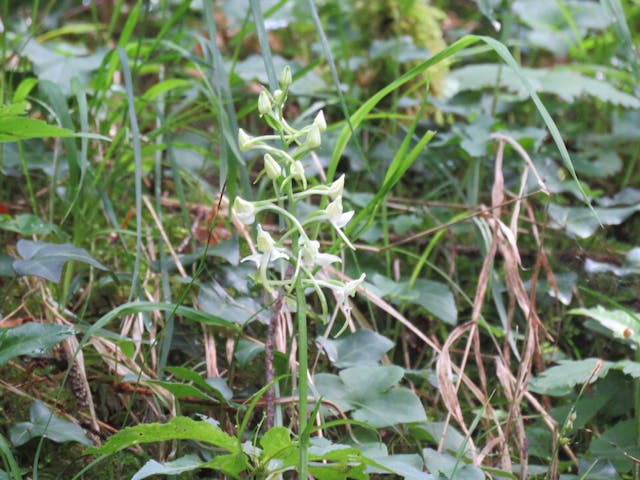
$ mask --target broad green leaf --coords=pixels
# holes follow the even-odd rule
[[[351,367],[356,365],[377,364],[383,357],[394,345],[389,339],[371,330],[365,329],[361,329],[356,332],[334,340],[320,337],[315,340],[319,347],[323,349],[334,366],[341,368]]]
[[[625,473],[630,471],[634,465],[634,459],[640,458],[640,447],[637,441],[637,422],[634,418],[621,421],[603,432],[596,438],[592,440],[589,446],[588,454],[594,458],[605,459],[609,461],[619,473]]]
[[[230,400],[233,395],[233,391],[229,388],[225,379],[220,377],[204,379],[200,374],[188,368],[180,367],[166,367],[165,370],[173,374],[178,379],[192,382],[204,392],[213,393],[222,400]]]
[[[239,362],[239,366],[242,368],[246,367],[248,363],[252,361],[257,355],[264,351],[264,346],[241,338],[238,342],[234,351],[234,355],[235,359]]]
[[[426,421],[426,416],[425,411],[418,397],[410,390],[406,388],[400,387],[384,392],[380,392],[373,394],[368,398],[359,403],[353,403],[359,406],[352,415],[355,420],[367,423],[372,426],[378,428],[404,423],[408,423]]]
[[[13,216],[5,214],[0,214],[0,229],[15,232],[24,235],[45,235],[54,231],[58,228],[55,225],[46,223],[37,216],[30,214],[20,214]]]
[[[43,436],[55,442],[61,443],[71,441],[79,442],[89,446],[93,444],[86,435],[81,427],[71,422],[62,419],[56,415],[52,415],[51,411],[43,402],[36,400],[31,404],[30,411],[30,422],[21,422],[11,427],[10,432],[11,443],[15,446],[20,446],[26,443],[33,438]]]
[[[637,379],[640,378],[640,362],[629,360],[623,360],[615,363],[612,367],[621,370],[625,374]]]
[[[577,385],[581,385],[588,381],[592,383],[606,375],[608,371],[613,365],[611,362],[603,361],[597,358],[590,358],[576,361],[568,360],[560,361],[558,365],[549,368],[536,377],[532,379],[529,388],[532,392],[542,394],[563,396]]]
[[[471,455],[470,445],[465,436],[460,433],[453,425],[442,422],[429,421],[424,423],[418,424],[411,427],[412,434],[420,439],[424,439],[438,446],[442,441],[442,447],[444,451],[452,453],[460,452],[467,456]],[[444,440],[441,439],[444,433]]]
[[[260,444],[262,448],[261,455],[262,460],[267,462],[274,459],[282,461],[283,466],[291,466],[296,464],[298,459],[298,450],[296,444],[292,441],[290,431],[284,427],[274,427],[267,431],[260,440]]]
[[[17,250],[23,259],[14,261],[13,266],[16,272],[21,275],[33,275],[41,277],[56,283],[60,281],[63,266],[68,261],[77,261],[88,264],[96,268],[103,270],[108,270],[107,268],[95,260],[88,254],[86,250],[75,246],[71,244],[56,244],[37,242],[22,239],[17,242]]]
[[[89,82],[89,73],[99,68],[107,50],[99,50],[90,54],[85,51],[69,44],[57,44],[55,51],[34,39],[30,39],[23,48],[23,53],[33,62],[34,70],[39,80],[47,80],[58,85],[63,93],[67,97],[72,94],[71,81],[75,76],[83,86]],[[63,49],[65,54],[59,53]]]
[[[623,310],[608,310],[601,306],[591,308],[580,308],[569,311],[570,314],[585,316],[593,320],[608,331],[613,338],[625,341],[635,342],[636,346],[640,344],[640,322],[637,317]]]
[[[151,459],[139,470],[134,474],[131,480],[141,480],[153,475],[177,475],[202,468],[205,463],[195,455],[186,455],[175,460],[167,462],[163,464]]]
[[[640,247],[635,247],[627,252],[625,259],[622,265],[618,265],[604,262],[598,262],[588,258],[585,261],[584,269],[588,273],[599,273],[608,272],[620,277],[640,274]]]
[[[321,438],[313,437],[309,449],[309,457],[310,461],[309,468],[310,473],[319,480],[324,480],[357,479],[368,480],[369,476],[363,472],[367,465],[376,463],[361,454],[359,449],[345,445],[335,444],[331,444],[327,439]]]
[[[396,366],[357,366],[340,371],[339,377],[331,374],[318,374],[314,376],[314,386],[322,396],[332,401],[344,412],[351,411],[354,419],[378,428],[404,423],[426,421],[424,408],[416,395],[406,388],[393,386],[403,377],[403,369]]]
[[[161,386],[168,391],[178,399],[193,397],[205,400],[214,400],[210,396],[204,393],[199,389],[192,385],[181,383],[172,382],[164,380],[147,380],[145,383]]]
[[[215,286],[210,287],[208,286],[202,286],[198,297],[198,302],[202,310],[230,322],[240,325],[244,325],[255,320],[259,320],[267,324],[269,320],[268,312],[254,298],[247,296],[243,296],[236,298],[230,298],[228,294],[220,292]]]
[[[556,95],[566,102],[573,103],[582,96],[589,96],[627,108],[640,108],[640,99],[617,89],[605,81],[597,80],[567,69],[539,69],[521,68],[522,73],[526,76],[535,92],[552,94]],[[447,78],[450,95],[463,91],[500,87],[524,100],[529,96],[529,92],[516,72],[510,69],[506,69],[500,64],[474,64],[465,66],[450,72]]]
[[[447,285],[432,280],[418,279],[411,289],[409,286],[411,282],[405,281],[396,282],[380,274],[374,274],[371,278],[371,283],[367,283],[368,287],[375,293],[380,296],[389,298],[396,303],[408,303],[421,306],[441,320],[454,326],[457,322],[457,310],[452,292]]]
[[[587,238],[594,234],[600,226],[600,221],[602,225],[618,225],[622,223],[629,217],[640,209],[640,204],[627,207],[601,208],[593,208],[597,215],[596,217],[591,209],[584,207],[567,207],[552,203],[549,206],[549,214],[553,221],[553,224],[557,227],[564,228],[571,237]]]
[[[34,138],[70,137],[74,135],[74,131],[48,124],[43,121],[26,117],[14,116],[2,116],[0,119],[0,142],[14,142]]]
[[[30,322],[19,326],[11,328],[0,328],[0,366],[4,365],[11,359],[23,355],[42,355],[54,347],[66,338],[74,334],[74,330],[66,326],[55,324]]]
[[[239,453],[241,447],[238,439],[230,436],[218,427],[207,421],[196,421],[189,418],[180,416],[172,418],[169,422],[164,424],[156,423],[141,424],[133,427],[127,427],[112,436],[100,447],[87,449],[87,454],[112,454],[125,448],[135,445],[172,440],[193,440],[213,445],[233,453]]]
[[[176,460],[162,464],[154,460],[148,461],[132,478],[132,480],[140,480],[153,475],[177,475],[187,472],[200,469],[209,469],[219,471],[236,477],[248,467],[246,457],[243,453],[234,454],[218,455],[208,462],[204,462],[194,455],[187,455]]]
[[[431,480],[435,478],[431,475],[424,472],[424,463],[421,457],[416,454],[405,454],[389,455],[385,443],[378,443],[376,444],[365,444],[360,446],[360,450],[369,458],[375,462],[381,467],[369,465],[365,471],[367,474],[387,474],[392,473],[400,476],[407,480]]]
[[[445,478],[448,480],[485,480],[485,474],[479,467],[465,463],[462,459],[458,459],[450,454],[438,452],[430,448],[427,448],[423,450],[423,455],[428,471],[437,478]]]

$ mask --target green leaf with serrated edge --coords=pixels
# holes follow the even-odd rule
[[[0,118],[5,117],[13,117],[22,115],[25,113],[27,106],[27,102],[23,100],[21,101],[17,101],[13,103],[9,104],[0,105]]]
[[[207,421],[196,421],[187,417],[175,417],[167,423],[162,424],[158,423],[142,424],[124,429],[110,437],[101,447],[87,449],[86,454],[105,454],[109,455],[128,447],[135,445],[172,440],[192,440],[207,443],[226,450],[232,453],[238,453],[242,450],[238,439],[227,434],[218,427]]]
[[[11,116],[0,117],[0,142],[15,142],[21,140],[36,138],[44,138],[67,137],[74,136],[74,131],[48,124],[42,121],[25,117]]]
[[[569,390],[577,385],[581,385],[588,381],[592,383],[598,379],[604,377],[613,365],[612,362],[603,361],[597,358],[589,358],[587,359],[574,361],[568,360],[561,361],[555,366],[549,368],[536,377],[531,380],[529,390],[535,393],[553,395],[564,395]]]
[[[13,358],[23,355],[41,355],[47,352],[57,345],[66,338],[74,334],[74,330],[66,326],[55,324],[30,322],[16,327],[8,328],[0,328],[0,367]]]
[[[68,261],[77,261],[88,264],[96,268],[103,270],[109,270],[90,256],[86,250],[75,246],[71,244],[57,244],[38,242],[22,239],[17,242],[17,250],[23,259],[14,261],[13,266],[16,272],[21,275],[33,275],[41,277],[56,283],[60,281],[63,266]]]
[[[273,459],[277,459],[283,462],[283,466],[289,466],[296,465],[298,458],[298,450],[296,444],[292,441],[290,431],[284,427],[274,427],[267,431],[260,440],[260,444],[262,448],[261,455],[262,460],[267,462]]]
[[[30,421],[17,423],[10,430],[10,438],[13,445],[18,446],[23,445],[33,438],[44,436],[48,439],[60,443],[71,441],[82,443],[86,445],[92,445],[92,443],[86,435],[83,429],[74,423],[62,419],[56,415],[52,415],[51,411],[43,402],[36,400],[31,404],[30,411]]]
[[[593,320],[610,332],[613,337],[621,340],[630,341],[640,345],[640,322],[637,317],[623,310],[608,310],[601,306],[591,308],[582,308],[570,310],[569,314],[585,316]]]
[[[389,339],[371,330],[365,329],[361,329],[354,333],[335,339],[326,339],[319,337],[315,340],[319,347],[323,349],[334,366],[341,368],[351,367],[356,365],[377,364],[394,345]]]

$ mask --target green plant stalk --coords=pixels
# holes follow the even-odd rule
[[[308,447],[309,433],[307,430],[307,416],[308,404],[307,400],[308,384],[307,378],[308,362],[308,356],[307,345],[308,341],[307,328],[306,307],[304,289],[299,275],[295,283],[296,298],[296,318],[298,326],[298,385],[299,407],[298,433],[299,437],[299,478],[303,480],[308,479]]]
[[[640,379],[635,377],[634,382],[634,404],[635,416],[636,438],[636,443],[640,445]],[[633,476],[634,480],[640,480],[640,464],[634,462]],[[640,350],[639,346],[636,347],[635,360],[640,363]]]

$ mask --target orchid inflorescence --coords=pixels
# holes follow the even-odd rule
[[[289,295],[299,280],[301,288],[313,288],[319,295],[323,310],[326,314],[326,300],[321,289],[328,288],[335,292],[340,306],[349,311],[348,298],[354,295],[359,285],[364,281],[365,275],[348,282],[316,278],[316,270],[320,267],[342,262],[341,258],[333,254],[321,252],[319,241],[315,238],[323,226],[331,227],[349,248],[354,248],[343,230],[354,215],[353,211],[343,211],[342,197],[344,186],[344,174],[330,184],[309,185],[302,159],[321,145],[321,134],[328,129],[323,112],[319,110],[311,124],[298,129],[290,125],[283,116],[284,106],[292,79],[290,67],[285,67],[278,80],[279,88],[273,92],[263,89],[259,96],[258,108],[261,117],[276,133],[272,135],[252,136],[240,129],[238,135],[238,141],[241,151],[260,150],[264,152],[262,174],[271,180],[275,196],[267,200],[249,201],[237,196],[233,204],[233,211],[237,219],[245,225],[252,225],[260,214],[268,212],[280,217],[284,232],[276,239],[258,223],[256,240],[257,252],[241,260],[255,262],[257,269],[256,281],[275,298],[281,288]],[[308,215],[298,216],[298,205],[313,196],[326,197],[326,207],[320,208]],[[277,279],[269,277],[269,268],[275,267],[277,259],[288,263],[293,273],[287,278]],[[285,247],[284,240],[289,240],[290,248]]]

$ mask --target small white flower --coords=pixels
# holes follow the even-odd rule
[[[271,180],[275,180],[281,176],[282,170],[280,166],[276,160],[268,153],[264,155],[264,169],[267,175]]]
[[[353,297],[357,291],[358,287],[363,283],[366,277],[366,273],[362,273],[359,278],[345,283],[338,291],[338,301],[347,307],[347,301],[349,297]]]
[[[238,196],[235,200],[233,206],[233,211],[240,222],[246,225],[251,225],[255,220],[255,215],[256,209],[254,203],[245,200]]]
[[[350,221],[354,214],[354,211],[343,212],[342,200],[342,196],[337,196],[326,208],[326,213],[327,217],[331,223],[336,229],[340,229],[344,227]]]
[[[302,264],[307,268],[312,268],[315,266],[326,266],[336,262],[341,263],[341,259],[338,256],[319,252],[320,243],[314,240],[306,241],[301,237],[300,243]]]
[[[297,159],[291,166],[291,177],[296,180],[302,183],[304,188],[306,189],[307,185],[305,174],[304,167],[301,161]]]
[[[315,117],[313,122],[318,128],[318,129],[321,133],[325,131],[326,131],[327,127],[326,121],[322,110],[321,109]]]
[[[271,262],[281,258],[288,259],[289,255],[285,249],[277,247],[273,239],[270,234],[262,229],[261,225],[258,225],[257,244],[258,253],[253,254],[246,257],[241,260],[242,262],[251,261],[255,263],[258,270],[258,276],[260,281],[268,291],[272,292],[267,275],[267,270],[270,263]]]
[[[339,197],[341,197],[344,189],[344,184],[345,176],[343,173],[339,178],[332,183],[328,190],[328,194],[331,199],[334,200]]]
[[[241,151],[246,152],[246,151],[250,150],[253,138],[249,135],[241,128],[240,128],[238,132],[238,144]]]
[[[287,65],[286,64],[278,79],[278,82],[281,88],[281,89],[286,90],[291,85],[292,81],[292,73],[291,68]]]
[[[304,146],[309,149],[314,149],[318,148],[321,144],[321,134],[319,126],[314,122],[310,127],[310,128],[305,141]]]
[[[258,103],[258,109],[261,115],[264,115],[271,112],[272,108],[272,102],[269,94],[266,90],[262,90],[259,96]]]

